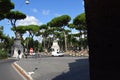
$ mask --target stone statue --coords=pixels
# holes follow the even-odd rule
[[[57,40],[54,40],[51,48],[55,50],[53,51],[60,51],[60,48],[58,44]]]
[[[20,39],[20,33],[18,32],[16,32],[16,39]]]

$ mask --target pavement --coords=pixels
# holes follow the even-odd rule
[[[26,79],[27,80],[90,80],[89,77],[89,64],[88,57],[51,57],[47,56],[47,57],[44,56],[39,58],[30,57],[26,59],[27,58],[23,58],[18,61],[14,62],[13,65]]]
[[[0,80],[26,80],[17,72],[16,72],[15,68],[12,66],[10,65],[14,64],[12,63],[16,61],[16,59],[3,59],[1,60],[0,61]]]

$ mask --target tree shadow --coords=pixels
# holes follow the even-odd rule
[[[81,59],[77,60],[75,61],[77,62],[69,63],[69,69],[71,70],[67,71],[69,72],[63,73],[62,74],[57,76],[53,79],[51,80],[90,80],[89,73],[89,63],[88,59]]]

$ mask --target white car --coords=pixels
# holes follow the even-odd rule
[[[51,55],[54,56],[62,56],[60,57],[64,56],[64,53],[63,52],[53,51],[52,51]]]

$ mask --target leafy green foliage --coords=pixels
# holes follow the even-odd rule
[[[8,57],[8,55],[6,51],[5,50],[1,50],[0,48],[0,59],[3,59]]]
[[[79,30],[79,33],[75,35],[79,36],[80,40],[79,38],[80,42],[80,46],[83,47],[87,47],[87,44],[86,45],[85,42],[87,43],[87,40],[84,38],[82,38],[82,36],[87,34],[86,20],[85,13],[81,13],[83,14],[80,14],[73,19],[73,24],[68,25],[71,27],[73,27],[78,30]]]
[[[0,20],[4,19],[5,17],[5,15],[0,13]]]
[[[58,17],[53,18],[50,22],[46,23],[49,25],[47,26],[54,27],[62,27],[68,25],[68,23],[71,19],[71,17],[67,15],[63,15]]]
[[[25,14],[18,11],[9,11],[11,12],[7,13],[6,18],[12,20],[10,19],[18,20],[26,18],[26,15]]]
[[[45,24],[43,24],[39,26],[40,31],[41,30],[44,29],[48,29],[48,26]]]
[[[83,25],[87,24],[86,23],[85,13],[81,13],[83,14],[80,14],[74,18],[73,23],[73,24],[78,26]]]
[[[12,9],[14,8],[14,4],[9,0],[0,0],[0,20],[4,19],[6,17],[6,13],[7,13]]]
[[[20,33],[23,34],[26,32],[25,27],[26,26],[17,26],[16,29],[13,27],[10,29],[12,30]]]
[[[14,4],[9,0],[0,0],[0,13],[4,14],[7,13],[12,9],[14,9]]]

